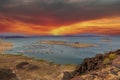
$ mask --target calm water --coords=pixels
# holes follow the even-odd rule
[[[11,38],[5,39],[6,41],[13,42],[14,44],[14,45],[13,49],[6,52],[6,53],[11,54],[22,54],[29,57],[33,57],[39,59],[43,59],[57,63],[62,64],[77,64],[81,63],[84,58],[89,57],[95,56],[96,54],[101,53],[107,52],[111,50],[115,50],[120,48],[120,37],[108,37],[113,41],[109,42],[102,42],[103,37],[40,37],[38,38]],[[78,41],[76,42],[87,43],[91,43],[99,45],[98,47],[79,48],[73,48],[68,46],[56,45],[39,44],[35,43],[38,42],[40,40],[62,40],[71,42],[75,42]]]

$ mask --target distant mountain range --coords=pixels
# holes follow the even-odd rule
[[[1,33],[0,36],[0,38],[21,38],[30,37],[28,35],[20,34],[8,33]]]
[[[27,36],[0,36],[0,38],[27,38]]]
[[[72,36],[75,37],[73,36],[78,37],[97,37],[106,36],[104,35],[92,34],[78,34],[76,35],[64,35],[67,36]]]
[[[32,35],[34,36],[29,35],[17,34],[11,34],[13,33],[7,34],[8,33],[4,34],[0,34],[0,38],[23,38],[36,37],[110,37],[108,35],[104,35],[92,34],[84,34],[70,35],[55,35],[57,36],[51,35]]]

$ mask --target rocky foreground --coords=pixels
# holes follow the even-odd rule
[[[49,62],[42,60],[34,60],[34,59],[21,56],[10,55],[0,54],[0,80],[62,80],[64,73],[64,72],[68,71],[66,72],[71,72],[75,70],[75,65],[64,65],[54,64],[53,62]]]
[[[44,60],[39,60],[41,59],[36,60],[32,58],[28,58],[24,56],[18,55],[12,55],[4,54],[4,51],[7,50],[11,49],[13,46],[13,44],[9,42],[7,42],[0,40],[0,80],[61,80],[63,78],[64,74],[64,72],[73,72],[75,69],[76,65],[64,65],[54,64],[53,62],[49,62]]]
[[[85,60],[81,63],[83,64],[80,64],[74,72],[70,73],[68,73],[65,75],[64,76],[63,80],[120,80],[120,50],[115,50],[117,51],[112,51],[105,54],[97,54],[95,57],[83,59]]]
[[[120,50],[116,50],[118,51],[112,51],[108,53],[104,54],[97,54],[95,57],[83,59],[85,60],[80,65],[76,67],[75,65],[63,65],[55,64],[51,62],[49,62],[42,60],[34,60],[34,59],[16,55],[10,55],[0,54],[0,80],[120,80]]]

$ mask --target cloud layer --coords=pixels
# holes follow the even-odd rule
[[[15,21],[26,24],[27,25],[31,25],[33,26],[28,28],[32,29],[38,29],[42,32],[46,32],[53,29],[60,28],[61,26],[65,26],[70,27],[67,25],[70,25],[82,22],[93,20],[104,19],[102,18],[120,17],[120,0],[0,0],[0,18],[1,22],[3,22],[7,20],[10,24],[10,21],[12,26],[12,20]],[[5,31],[9,31],[8,29],[9,25],[5,25],[2,23],[0,23],[0,30],[1,32],[5,30]],[[3,26],[5,27],[2,27]]]

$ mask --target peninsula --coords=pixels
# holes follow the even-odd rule
[[[0,53],[4,52],[3,51],[11,49],[13,46],[14,45],[10,42],[8,42],[1,40],[0,41]]]

